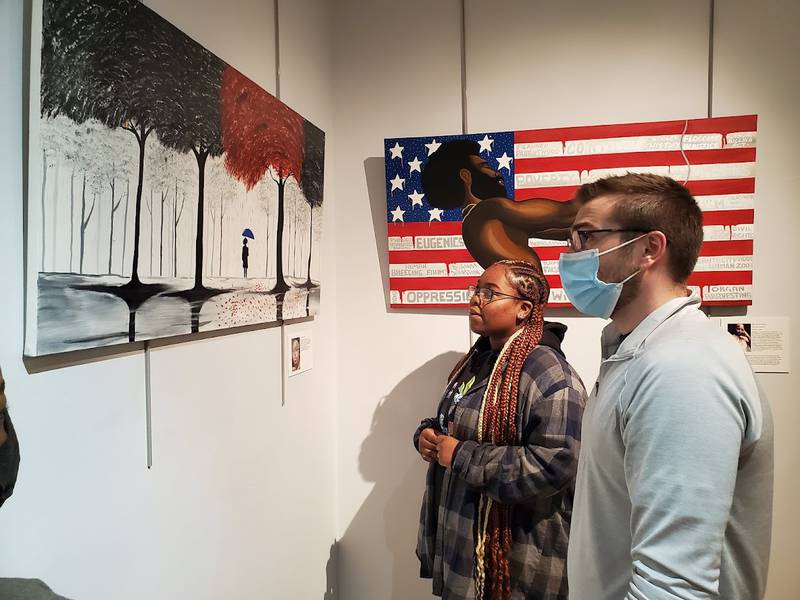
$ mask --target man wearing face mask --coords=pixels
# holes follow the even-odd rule
[[[0,507],[11,495],[15,486],[20,460],[19,446],[15,430],[8,414],[5,391],[5,380],[0,369]],[[56,594],[40,580],[8,578],[0,578],[0,600],[67,600]]]
[[[602,364],[585,412],[568,560],[570,600],[658,600],[693,599],[755,600],[763,597],[769,560],[773,474],[772,425],[770,411],[745,358],[735,342],[700,311],[700,297],[689,293],[685,284],[696,263],[703,237],[701,210],[686,188],[667,177],[630,174],[583,185],[575,196],[579,206],[570,241],[571,253],[562,254],[559,267],[563,288],[576,308],[588,315],[613,319],[602,334]]]
[[[431,205],[442,210],[461,208],[463,216],[462,235],[465,245],[474,259],[485,269],[499,260],[521,260],[530,262],[541,268],[540,258],[528,245],[528,239],[533,237],[566,240],[577,208],[574,202],[563,202],[539,198],[517,202],[507,198],[504,180],[480,155],[479,143],[468,140],[453,140],[444,143],[430,157],[422,172],[422,187]]]

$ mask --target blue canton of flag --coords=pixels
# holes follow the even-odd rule
[[[406,138],[390,138],[385,140],[385,153],[387,184],[387,222],[409,222],[462,221],[461,209],[442,210],[433,207],[429,204],[422,188],[421,175],[429,156],[436,151],[443,142],[459,139],[475,141],[480,145],[480,156],[504,178],[508,198],[514,198],[514,133],[505,131],[477,134]]]

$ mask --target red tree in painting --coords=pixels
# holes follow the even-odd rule
[[[221,126],[226,168],[231,175],[244,183],[248,190],[252,189],[268,171],[278,187],[278,207],[276,247],[276,284],[272,291],[276,293],[285,293],[289,288],[284,277],[283,260],[284,192],[287,180],[292,177],[301,182],[304,153],[304,118],[229,65],[224,71],[220,97]]]

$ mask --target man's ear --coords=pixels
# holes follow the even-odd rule
[[[648,233],[645,239],[646,244],[642,258],[649,266],[665,259],[667,250],[667,240],[665,235],[660,231],[655,231]]]
[[[461,168],[459,171],[459,177],[465,184],[466,189],[469,190],[471,189],[472,179],[472,174],[470,170],[466,168]]]

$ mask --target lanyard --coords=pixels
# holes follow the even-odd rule
[[[473,387],[476,381],[476,374],[472,374],[469,380],[461,381],[456,391],[456,384],[460,378],[458,377],[448,386],[442,406],[442,410],[439,415],[439,425],[441,430],[445,435],[449,435],[447,424],[451,421],[454,416],[456,407],[467,394],[474,390]]]
[[[444,400],[441,405],[442,409],[439,414],[439,425],[440,429],[444,435],[449,435],[449,431],[447,425],[452,412],[454,412],[455,408],[463,397],[456,390],[456,385],[459,381],[459,377],[456,377],[448,386],[445,393]]]

